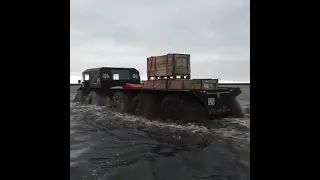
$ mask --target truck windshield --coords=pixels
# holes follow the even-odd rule
[[[131,78],[129,70],[111,70],[112,76],[114,81],[115,80],[131,80]]]

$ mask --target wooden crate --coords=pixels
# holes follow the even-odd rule
[[[176,90],[182,89],[189,90],[205,89],[206,90],[214,90],[218,89],[218,80],[216,79],[190,79],[192,80],[184,79],[169,79],[167,85],[167,89]]]
[[[168,55],[156,56],[148,57],[147,60],[147,74],[148,78],[153,77],[159,77],[164,76],[162,77],[175,76],[189,76],[190,78],[190,55],[188,54],[166,54]]]
[[[207,90],[217,90],[218,88],[218,79],[158,79],[156,80],[152,80],[142,81],[143,86],[144,88],[159,89],[179,90],[198,90],[202,89]]]
[[[159,89],[166,89],[167,80],[163,79],[159,79],[157,80],[152,80],[142,81],[143,86],[144,88]]]
[[[202,84],[201,80],[196,80],[180,79],[170,79],[169,81],[168,79],[167,88],[170,89],[174,90],[183,89],[192,89],[190,90],[197,89],[201,89],[201,82]]]

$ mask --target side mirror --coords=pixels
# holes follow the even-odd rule
[[[78,80],[78,84],[81,84],[81,80]]]

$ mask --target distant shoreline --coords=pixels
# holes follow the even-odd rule
[[[219,85],[250,85],[250,83],[219,83]],[[79,86],[82,84],[70,84],[70,86]]]

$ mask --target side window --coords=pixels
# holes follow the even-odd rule
[[[113,80],[131,80],[130,72],[129,71],[125,69],[126,70],[118,69],[111,69],[112,77],[113,75]]]
[[[84,75],[84,79],[85,81],[89,80],[89,73],[85,73]]]
[[[113,74],[113,80],[119,80],[119,74]]]

